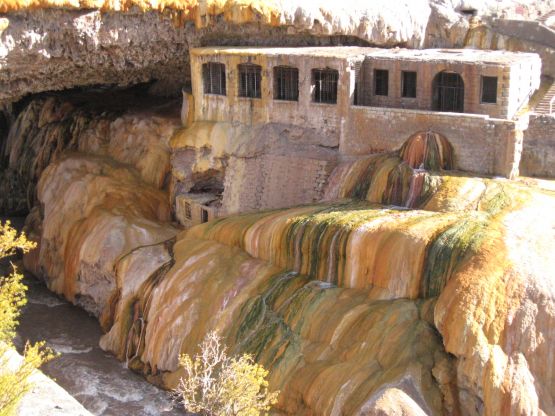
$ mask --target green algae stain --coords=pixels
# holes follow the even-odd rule
[[[421,282],[420,297],[424,298],[438,296],[454,273],[457,267],[469,252],[476,252],[486,234],[486,230],[489,223],[489,215],[478,212],[469,215],[465,218],[448,227],[437,235],[437,236],[431,243],[427,251],[425,267]]]

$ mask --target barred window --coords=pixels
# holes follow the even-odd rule
[[[337,91],[339,74],[337,70],[329,69],[312,69],[313,102],[335,104],[337,101]]]
[[[191,204],[189,202],[185,202],[184,209],[185,207],[185,217],[188,219],[192,219],[192,215]]]
[[[298,85],[299,73],[298,69],[293,67],[277,66],[274,69],[274,99],[279,100],[298,101],[299,89]]]
[[[362,90],[363,86],[363,79],[362,62],[356,62],[354,67],[355,73],[355,81],[353,97],[353,105],[357,106],[359,105],[363,105],[363,97],[364,95]]]
[[[408,71],[402,71],[402,97],[409,98],[416,98],[417,74],[416,72]]]
[[[203,75],[204,93],[207,94],[226,95],[226,80],[225,65],[221,63],[213,62],[209,62],[202,65]]]
[[[252,64],[238,64],[239,78],[239,96],[242,97],[257,98],[261,98],[261,66]]]
[[[374,94],[381,96],[388,96],[388,76],[389,70],[383,70],[375,69],[374,72]]]
[[[497,77],[482,76],[481,81],[482,79],[482,84],[481,103],[496,103],[497,93]]]

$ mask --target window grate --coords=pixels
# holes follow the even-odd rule
[[[337,101],[337,91],[339,74],[337,70],[329,69],[312,69],[312,76],[313,101],[319,103],[326,103],[335,104]]]
[[[388,78],[389,70],[383,70],[375,69],[374,72],[374,94],[381,96],[388,96]]]
[[[261,66],[252,64],[238,64],[239,78],[239,97],[257,98],[261,98]]]
[[[363,105],[363,77],[362,66],[362,62],[356,62],[354,67],[355,71],[355,81],[353,101],[353,105],[357,106],[359,105]]]
[[[204,93],[207,94],[226,95],[226,80],[225,65],[221,63],[212,62],[202,64],[203,75]]]
[[[451,112],[464,112],[464,83],[461,76],[457,73],[444,71],[439,73],[434,77],[433,84],[433,109],[438,111]]]
[[[417,72],[407,71],[402,71],[402,97],[407,98],[416,98],[417,76]]]
[[[185,202],[185,207],[184,205],[185,211],[185,217],[188,219],[192,219],[192,213],[191,204],[189,202]]]
[[[481,103],[496,103],[497,93],[497,77],[482,76],[481,81],[482,79],[482,86]]]
[[[274,67],[274,99],[279,100],[298,101],[299,89],[298,85],[299,73],[297,68],[282,66]]]

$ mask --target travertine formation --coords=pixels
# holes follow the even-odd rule
[[[180,122],[173,105],[152,106],[147,110],[140,109],[137,98],[132,95],[110,94],[77,94],[68,99],[55,96],[33,100],[20,113],[14,122],[6,139],[0,146],[1,155],[0,160],[0,213],[14,215],[27,212],[36,202],[35,186],[45,168],[65,151],[78,151],[103,156],[109,155],[111,159],[133,165],[146,183],[162,189],[168,179],[170,168],[169,139]],[[113,106],[109,110],[105,108],[97,108],[89,103],[96,100],[100,102],[109,101],[123,102],[120,108]]]
[[[444,137],[427,133],[412,137],[399,152],[378,155],[339,164],[329,178],[324,202],[293,208],[220,218],[180,233],[170,222],[170,198],[147,173],[160,163],[158,156],[146,159],[140,174],[136,167],[137,147],[117,145],[132,142],[133,128],[107,137],[106,148],[113,148],[120,161],[110,160],[108,152],[98,156],[75,153],[60,156],[44,170],[38,185],[39,206],[27,220],[41,246],[37,254],[26,258],[27,267],[46,280],[50,288],[97,315],[106,333],[100,345],[154,382],[172,388],[181,374],[176,364],[179,353],[192,353],[208,329],[218,330],[234,353],[250,352],[270,370],[271,387],[282,391],[276,410],[285,414],[366,414],[373,412],[419,414],[549,414],[553,412],[552,368],[544,363],[553,353],[553,288],[549,276],[551,252],[555,246],[551,228],[555,223],[555,199],[549,193],[514,182],[473,177],[441,170],[452,167],[452,148]],[[200,134],[196,143],[177,132],[172,141],[195,151],[188,165],[209,166],[209,153],[215,159],[249,149],[240,142],[213,141],[222,147],[207,147]],[[165,135],[145,142],[141,154],[157,155]],[[280,148],[260,144],[255,155],[260,158]],[[95,139],[83,135],[83,149],[94,150]]]
[[[218,330],[233,354],[249,352],[270,371],[270,388],[282,390],[275,411],[289,415],[386,414],[423,415],[555,415],[555,283],[551,277],[555,244],[555,195],[531,182],[473,176],[455,168],[499,174],[498,161],[516,169],[505,157],[510,146],[522,145],[522,126],[513,120],[490,120],[487,116],[408,112],[402,109],[351,106],[349,124],[335,111],[322,110],[327,117],[275,108],[273,112],[245,97],[230,115],[214,96],[202,102],[186,99],[180,122],[175,106],[142,105],[136,95],[125,101],[111,100],[102,94],[89,98],[78,92],[66,98],[49,94],[5,107],[0,123],[7,139],[2,143],[1,209],[21,210],[34,205],[25,226],[40,248],[24,257],[25,266],[53,290],[96,316],[105,332],[99,344],[152,382],[171,389],[183,374],[178,367],[179,353],[194,353],[207,331]],[[463,43],[471,12],[482,16],[494,13],[497,2],[415,1],[403,3],[382,0],[363,5],[358,1],[335,2],[261,1],[176,1],[153,4],[136,0],[119,3],[62,0],[55,9],[49,1],[33,4],[38,10],[23,10],[17,1],[4,2],[0,31],[0,101],[7,103],[33,92],[101,83],[123,85],[155,80],[150,93],[176,93],[190,77],[187,50],[196,46],[235,44],[304,45],[344,43],[414,46],[455,46]],[[509,16],[517,12],[529,18],[549,2],[522,4],[508,0],[501,3]],[[533,119],[529,136],[543,142],[552,123]],[[543,155],[531,139],[527,150],[529,158]],[[348,105],[354,83],[341,99]],[[264,93],[268,104],[271,85],[266,83]],[[238,91],[233,72],[228,84]],[[356,70],[345,65],[345,78]],[[429,129],[430,119],[442,130]]]

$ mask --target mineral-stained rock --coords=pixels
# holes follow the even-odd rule
[[[164,187],[170,170],[170,150],[168,144],[170,138],[180,122],[172,107],[163,107],[167,115],[160,115],[154,107],[147,111],[131,108],[122,110],[112,108],[108,110],[90,105],[75,105],[77,95],[65,97],[54,96],[34,99],[21,111],[11,127],[5,143],[1,146],[3,157],[0,166],[4,168],[0,173],[0,212],[13,215],[18,213],[25,212],[35,204],[35,186],[44,169],[68,150],[78,151],[89,154],[110,155],[110,159],[135,166],[144,181],[158,188]],[[85,100],[131,99],[117,95],[91,94],[85,96]]]
[[[161,243],[156,245],[144,246],[139,247],[123,257],[117,263],[115,272],[117,291],[117,306],[112,317],[113,323],[109,332],[101,338],[100,345],[104,350],[113,352],[119,359],[128,363],[133,361],[136,357],[137,343],[141,342],[145,324],[139,315],[140,307],[138,300],[147,282],[156,283],[156,278],[161,276],[173,262],[172,253],[168,243]],[[129,328],[129,322],[137,322],[137,324]]]
[[[506,180],[467,177],[458,173],[435,173],[398,169],[400,154],[374,156],[338,168],[333,195],[348,199],[288,209],[223,218],[191,228],[172,239],[177,231],[165,223],[170,215],[163,193],[144,184],[133,169],[104,158],[78,155],[64,157],[44,171],[38,188],[44,216],[39,262],[52,288],[98,315],[107,333],[100,344],[153,381],[173,388],[182,374],[178,366],[179,353],[193,353],[207,331],[218,330],[233,353],[249,352],[270,371],[270,388],[282,390],[277,408],[286,414],[483,414],[553,414],[552,355],[555,313],[550,254],[555,246],[555,198],[547,192]],[[411,209],[380,205],[392,199],[411,205]],[[404,174],[424,177],[418,181],[402,179]],[[399,184],[407,182],[410,189],[406,193]]]
[[[170,220],[170,211],[167,194],[148,185],[141,180],[137,172],[130,170],[129,166],[98,157],[67,156],[52,164],[45,171],[38,185],[38,197],[43,208],[43,224],[40,242],[39,267],[50,289],[81,305],[87,310],[102,319],[111,320],[110,302],[116,291],[115,264],[123,257],[138,247],[156,244],[169,240],[176,234],[175,229],[166,223]]]

